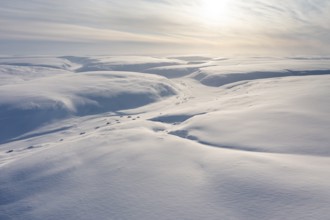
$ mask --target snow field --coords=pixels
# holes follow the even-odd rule
[[[215,58],[196,56],[179,56],[164,58],[98,56],[100,57],[14,58],[0,65],[0,76],[7,81],[0,84],[0,219],[52,219],[199,219],[291,219],[328,219],[330,198],[329,158],[330,104],[330,66],[325,58],[234,58]]]

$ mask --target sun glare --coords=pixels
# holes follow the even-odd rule
[[[224,24],[227,20],[228,22],[229,10],[229,0],[201,0],[201,9],[200,7],[201,19],[202,17],[204,23],[211,25],[217,25]]]

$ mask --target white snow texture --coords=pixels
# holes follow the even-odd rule
[[[201,219],[214,220],[307,219],[328,220],[330,215],[330,63],[328,57],[246,58],[233,58],[194,56],[153,57],[133,56],[104,56],[82,57],[65,56],[61,57],[0,57],[0,220],[90,220],[94,219],[137,220]]]

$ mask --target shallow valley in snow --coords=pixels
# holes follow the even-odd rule
[[[229,219],[312,219],[325,220],[330,218],[330,188],[330,63],[329,57],[297,57],[275,58],[264,57],[236,58],[193,56],[154,57],[132,56],[95,56],[85,57],[64,56],[60,57],[0,57],[0,220],[79,219],[127,219],[131,220],[206,219],[210,220]]]

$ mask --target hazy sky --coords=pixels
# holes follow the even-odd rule
[[[324,0],[0,0],[0,54],[167,54],[212,53],[223,55],[243,54],[260,55],[280,54],[291,55],[315,54],[314,55],[330,54],[330,0]]]

